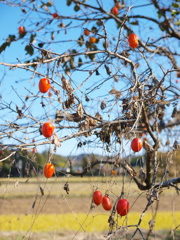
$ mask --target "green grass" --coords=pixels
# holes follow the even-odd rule
[[[30,230],[32,232],[49,232],[53,231],[66,230],[77,231],[77,230],[89,232],[105,231],[108,230],[108,222],[109,212],[106,214],[96,214],[87,216],[87,214],[83,213],[79,213],[75,215],[71,214],[45,214],[47,215],[41,214],[37,216],[35,215],[0,215],[0,231],[26,231]],[[178,225],[180,217],[180,212],[174,212],[172,215],[172,212],[159,212],[156,217],[155,230],[170,230],[174,228]],[[137,224],[141,213],[135,212],[131,212],[133,213],[129,213],[128,217],[118,218],[118,226],[129,225],[133,225]],[[149,224],[148,224],[152,217],[152,214],[147,212],[144,217],[140,227],[142,229],[149,229]]]

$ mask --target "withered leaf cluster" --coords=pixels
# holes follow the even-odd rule
[[[69,109],[71,105],[73,105],[75,102],[75,98],[73,94],[73,89],[70,83],[64,76],[63,74],[61,79],[62,85],[62,87],[66,92],[68,96],[68,99],[63,103],[63,107],[65,110],[65,108]]]
[[[109,94],[114,95],[115,95],[115,96],[117,99],[121,97],[122,95],[121,91],[119,91],[114,88],[110,90],[109,93]]]
[[[89,130],[94,127],[97,126],[97,125],[100,119],[101,120],[102,120],[102,116],[98,113],[96,113],[95,117],[87,116],[83,122],[79,124],[79,131],[88,130],[89,128]],[[91,131],[84,133],[84,136],[88,137],[89,136],[93,133],[89,132]]]

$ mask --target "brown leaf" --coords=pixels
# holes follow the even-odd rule
[[[107,73],[108,75],[112,75],[111,74],[110,68],[106,65],[104,65]]]
[[[77,112],[77,116],[81,118],[83,118],[84,114],[83,113],[83,108],[81,103],[78,104]]]
[[[102,101],[100,107],[103,111],[106,107],[106,102],[104,101]]]
[[[42,187],[40,186],[39,186],[42,197],[44,195],[44,191]]]
[[[113,95],[117,96],[115,97],[118,98],[122,95],[121,91],[119,91],[114,88],[110,91],[108,92],[112,95]]]
[[[56,133],[54,133],[52,143],[53,145],[54,143],[56,147],[57,147],[61,146],[60,141]]]
[[[60,91],[55,88],[55,87],[51,85],[51,88],[56,96],[58,96],[58,100],[60,103]]]
[[[176,116],[177,112],[177,107],[174,107],[171,117],[174,118]]]
[[[88,116],[85,121],[86,128],[87,127],[92,127],[96,126],[98,121],[97,120],[92,118]]]
[[[36,199],[35,199],[32,205],[32,209],[34,209],[36,203]]]
[[[65,91],[66,89],[66,92],[70,94],[71,92],[72,94],[72,88],[70,83],[64,76],[63,74],[61,79],[62,83],[62,86]]]
[[[65,108],[69,109],[71,105],[75,103],[74,96],[73,94],[70,94],[68,98],[63,104],[63,108],[65,109]]]
[[[28,94],[25,99],[26,102],[30,97]]]
[[[19,109],[17,105],[16,106],[16,110],[18,114],[18,117],[20,118],[24,117],[23,116],[22,110]]]
[[[98,114],[100,113],[98,111],[95,116],[95,118],[102,120],[103,119],[102,115]]]
[[[176,150],[180,148],[180,145],[177,140],[175,140],[173,146],[174,149]]]
[[[113,78],[114,76],[114,81],[117,82],[119,81],[118,77],[114,75]]]
[[[64,118],[64,115],[62,111],[61,110],[57,110],[56,112],[55,119],[55,123],[57,123],[57,124],[61,122]]]
[[[71,114],[67,112],[65,112],[65,120],[75,122],[79,122],[85,119],[84,116],[81,117],[76,113]]]
[[[69,183],[67,181],[64,186],[64,190],[65,190],[68,195],[70,190],[69,187]]]
[[[139,172],[139,178],[141,181],[141,183],[145,182],[146,176],[146,174],[143,168],[141,168]]]

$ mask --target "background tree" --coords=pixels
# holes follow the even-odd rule
[[[92,152],[96,149],[103,149],[107,159],[100,158],[93,161],[79,173],[70,172],[70,174],[82,176],[97,164],[109,164],[123,169],[135,182],[140,190],[148,190],[148,196],[146,210],[155,200],[159,200],[160,188],[173,187],[179,192],[177,185],[180,181],[178,164],[171,175],[168,174],[170,166],[175,165],[174,156],[179,148],[179,126],[180,122],[179,97],[179,84],[180,70],[178,63],[180,55],[179,48],[180,33],[179,29],[180,23],[178,17],[180,4],[178,0],[169,2],[152,0],[144,3],[135,1],[115,1],[107,2],[96,0],[92,1],[68,0],[61,2],[62,6],[52,2],[26,1],[0,1],[1,3],[20,8],[22,12],[18,33],[9,35],[0,47],[0,51],[3,55],[8,48],[13,49],[19,41],[27,57],[21,59],[17,58],[17,63],[0,61],[1,68],[12,70],[14,74],[20,69],[24,77],[27,73],[28,81],[18,82],[19,86],[11,88],[17,100],[10,99],[9,101],[1,99],[1,149],[10,151],[9,156],[15,156],[17,152],[30,151],[35,147],[47,145],[49,151],[47,160],[51,161],[53,155],[63,143],[71,139],[76,139],[78,147]],[[128,161],[127,156],[134,153],[131,149],[131,140],[136,137],[141,138],[146,157],[137,173]],[[39,80],[43,78],[49,79],[50,88],[46,93],[38,89]],[[44,132],[43,125],[46,121],[56,127],[54,133],[46,138]],[[111,234],[114,227],[114,211],[110,216]],[[163,162],[159,150],[167,153]],[[5,85],[6,73],[1,80],[1,86]],[[140,220],[132,237],[139,231]],[[122,198],[124,194],[122,190],[118,198]],[[0,160],[5,161],[6,157]],[[132,40],[128,36],[133,36]],[[68,160],[67,165],[71,164]]]

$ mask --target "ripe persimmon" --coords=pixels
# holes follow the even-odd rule
[[[135,48],[138,46],[138,36],[136,34],[132,33],[128,36],[128,42],[130,47]]]
[[[112,169],[111,171],[111,175],[115,176],[117,173],[115,169]]]
[[[115,15],[118,15],[119,9],[117,7],[113,7],[111,10],[111,13]]]
[[[25,32],[25,28],[22,26],[21,25],[18,29],[19,34],[23,34]]]
[[[47,138],[51,137],[54,131],[54,125],[49,122],[45,122],[42,126],[42,134]]]
[[[100,191],[96,191],[94,192],[92,197],[94,202],[97,206],[101,204],[102,202],[102,193]]]
[[[53,164],[51,163],[47,163],[46,165],[45,163],[44,170],[44,175],[47,179],[48,178],[52,177],[55,171],[55,168]]]
[[[108,196],[104,196],[102,199],[102,207],[107,211],[111,210],[112,206],[112,201]]]
[[[89,38],[89,42],[93,44],[97,42],[97,39],[96,38],[92,36],[92,37]]]
[[[53,18],[57,18],[59,16],[58,13],[54,13],[52,14]]]
[[[130,207],[129,204],[129,202],[125,199],[120,199],[117,204],[116,209],[117,209],[117,213],[121,216],[123,216],[127,215],[128,212]]]
[[[143,143],[141,139],[139,138],[134,138],[131,143],[131,147],[134,152],[138,152],[142,149]]]
[[[90,35],[90,31],[87,29],[84,30],[84,35],[89,36]]]
[[[41,80],[40,78],[39,85],[39,90],[41,93],[45,93],[50,89],[51,85],[50,84],[50,80],[46,78],[42,78]]]

